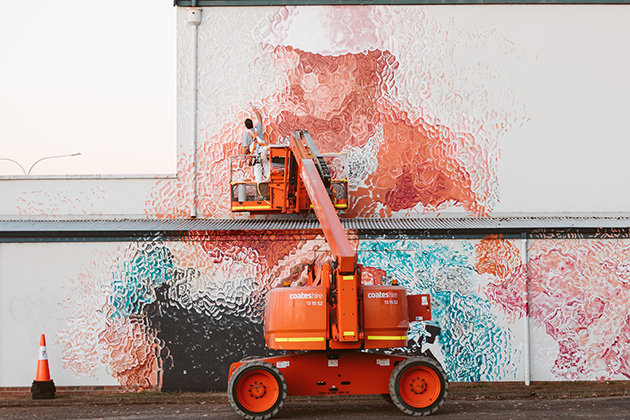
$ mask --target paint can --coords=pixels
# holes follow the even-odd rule
[[[238,201],[240,202],[242,202],[246,201],[247,190],[246,189],[246,185],[242,179],[240,184],[239,182],[237,189],[238,189]]]

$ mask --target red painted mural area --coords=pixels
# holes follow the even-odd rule
[[[309,130],[318,144],[321,152],[335,152],[365,145],[368,139],[375,135],[381,119],[379,114],[377,101],[387,89],[383,82],[395,62],[389,52],[372,51],[366,54],[347,54],[340,56],[326,56],[304,52],[290,47],[277,47],[274,55],[278,70],[286,72],[286,89],[278,92],[274,99],[282,110],[278,115],[270,117],[270,139],[285,135],[298,128]]]
[[[263,259],[268,267],[270,269],[277,265],[279,261],[287,257],[308,239],[313,239],[317,237],[316,233],[312,233],[285,231],[278,233],[274,231],[250,232],[243,232],[239,234],[232,234],[228,236],[220,234],[210,234],[204,231],[200,232],[190,231],[185,239],[200,243],[202,248],[205,252],[215,263],[219,263],[227,256],[231,256],[236,252],[245,249],[252,251]]]
[[[274,95],[260,100],[266,138],[274,144],[297,128],[310,131],[322,153],[352,152],[350,180],[352,205],[345,217],[389,217],[395,212],[415,212],[437,211],[449,207],[461,207],[472,215],[489,215],[488,197],[475,191],[489,191],[491,188],[475,188],[472,173],[477,181],[487,184],[493,181],[482,151],[471,134],[454,132],[437,121],[430,122],[420,116],[423,111],[398,103],[395,98],[396,88],[394,75],[399,63],[390,52],[373,50],[365,53],[330,56],[306,52],[287,46],[277,46],[273,52],[277,90]],[[241,114],[222,128],[220,137],[209,138],[200,145],[198,160],[200,166],[199,177],[200,208],[205,217],[216,217],[228,213],[227,169],[229,156],[238,154],[238,140],[243,133]],[[147,203],[157,217],[182,217],[183,184],[178,180],[161,184]],[[179,175],[187,179],[193,165],[183,165],[187,169]]]
[[[484,293],[489,300],[497,305],[512,319],[516,319],[526,315],[527,307],[526,302],[527,272],[526,265],[522,262],[520,250],[513,242],[496,235],[490,235],[475,245],[475,268],[478,273],[490,276],[488,283],[484,287]]]
[[[376,157],[378,164],[376,171],[365,182],[367,186],[358,188],[354,196],[355,204],[347,216],[375,216],[377,206],[382,208],[378,216],[390,216],[393,212],[411,209],[420,203],[425,209],[438,209],[448,202],[461,205],[472,214],[485,214],[488,210],[479,203],[471,187],[471,180],[466,168],[457,158],[452,142],[456,141],[449,129],[438,124],[431,125],[421,120],[411,121],[402,107],[391,99],[391,91],[395,90],[394,73],[398,65],[394,56],[386,51],[370,51],[364,54],[347,54],[339,56],[327,56],[305,52],[289,47],[277,47],[275,53],[278,68],[287,72],[287,88],[273,99],[280,104],[268,104],[283,110],[277,115],[270,118],[268,137],[272,139],[286,135],[296,128],[309,130],[323,152],[347,151],[354,147],[363,147],[371,137],[383,135]]]

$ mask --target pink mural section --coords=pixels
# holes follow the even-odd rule
[[[157,338],[154,332],[141,317],[124,317],[116,316],[116,306],[112,304],[112,286],[116,273],[112,273],[112,263],[134,254],[133,245],[110,253],[99,253],[73,282],[74,286],[69,295],[60,305],[69,315],[66,321],[66,327],[57,334],[58,342],[62,350],[64,367],[70,369],[79,376],[95,377],[103,365],[123,387],[130,390],[158,389],[160,385],[161,366],[162,362],[159,357],[159,349],[163,346]]]
[[[610,380],[620,375],[630,378],[630,317],[627,310],[630,300],[630,244],[627,240],[607,239],[562,239],[534,240],[530,242],[528,252],[528,267],[524,264],[515,241],[504,239],[499,236],[489,236],[475,245],[475,268],[481,274],[485,274],[488,279],[483,289],[487,298],[513,321],[529,314],[532,324],[540,327],[558,347],[533,349],[540,358],[546,359],[552,354],[555,358],[551,372],[546,373],[558,379],[567,380]],[[529,306],[527,302],[527,289],[529,293]]]
[[[510,319],[514,320],[525,316],[527,311],[527,275],[526,266],[523,261],[520,249],[516,246],[515,241],[506,239],[496,235],[490,235],[475,245],[475,267],[478,273],[487,275],[489,279],[483,290],[487,298],[507,314]]]
[[[203,39],[201,57],[207,57],[208,79],[225,78],[224,88],[201,91],[199,147],[196,154],[199,165],[199,209],[204,217],[223,217],[229,215],[229,157],[238,154],[244,119],[251,116],[248,101],[253,101],[263,113],[266,139],[276,144],[296,129],[309,130],[321,152],[347,152],[350,162],[351,208],[343,217],[380,217],[403,216],[456,209],[474,216],[488,216],[499,198],[496,169],[499,153],[496,137],[524,121],[523,110],[513,111],[514,103],[502,104],[485,101],[473,104],[476,112],[459,113],[455,106],[446,110],[440,105],[459,97],[461,102],[469,101],[471,96],[454,78],[480,76],[461,64],[461,75],[440,73],[458,65],[445,63],[451,46],[445,37],[449,30],[428,18],[424,12],[404,14],[400,9],[384,7],[326,7],[313,14],[313,21],[317,17],[326,47],[311,51],[292,43],[292,27],[308,9],[284,8],[270,18],[268,9],[255,20],[255,11],[244,10],[247,19],[253,19],[258,23],[244,32],[237,22],[245,17],[231,16],[236,22],[212,16],[209,26],[202,26]],[[146,214],[151,217],[186,217],[190,212],[192,176],[192,156],[181,151],[178,180],[160,182],[146,200]],[[248,58],[241,57],[241,45],[233,50],[220,43],[223,32],[232,30],[237,42],[253,42]],[[441,60],[442,68],[430,64],[419,69],[412,59],[417,51],[419,60]],[[232,102],[249,90],[267,92],[263,96]],[[217,69],[236,68],[247,74],[221,74]],[[421,41],[415,37],[419,29],[425,32]],[[425,45],[432,42],[437,43],[432,50]],[[490,35],[474,34],[477,40]],[[391,22],[401,23],[393,30]],[[491,67],[483,73],[495,73]]]
[[[558,353],[552,372],[560,378],[569,380],[586,379],[607,380],[618,374],[630,378],[630,316],[628,312],[630,301],[630,243],[626,240],[558,240],[534,240],[529,251],[530,289],[531,305],[530,316],[534,323],[542,327],[558,343]]]

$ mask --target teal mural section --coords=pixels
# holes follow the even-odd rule
[[[438,337],[439,351],[445,368],[451,381],[482,381],[515,380],[521,353],[514,347],[515,335],[508,326],[501,325],[491,302],[478,290],[482,280],[475,267],[474,245],[469,241],[456,241],[434,242],[415,240],[398,240],[394,241],[362,241],[359,247],[359,256],[361,264],[385,270],[412,294],[430,293],[432,301],[432,324],[441,328],[441,333]],[[413,323],[409,337],[417,341],[424,332],[424,323]]]

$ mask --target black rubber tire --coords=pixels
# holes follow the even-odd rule
[[[228,399],[234,410],[244,418],[250,420],[266,420],[276,415],[283,406],[286,400],[287,394],[287,386],[286,381],[280,370],[270,363],[262,361],[252,361],[241,365],[232,375],[228,383]],[[274,386],[278,388],[273,390],[278,392],[277,399],[271,407],[262,411],[254,411],[247,408],[247,402],[239,401],[239,382],[252,374],[258,372],[264,372],[275,380]]]
[[[392,372],[389,382],[389,393],[395,406],[406,414],[414,416],[425,416],[435,413],[443,404],[448,394],[449,384],[445,371],[437,361],[431,358],[423,356],[411,357],[403,361],[396,366]],[[431,403],[425,404],[413,405],[405,399],[401,391],[401,381],[406,375],[413,371],[426,372],[430,377],[434,378],[427,389],[422,389],[418,395],[422,394],[426,392],[434,394],[432,398],[428,398]],[[439,390],[434,386],[439,383]]]

